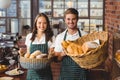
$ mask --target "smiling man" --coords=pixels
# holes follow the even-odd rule
[[[73,8],[70,8],[66,10],[64,14],[64,20],[67,26],[67,29],[63,32],[57,35],[55,43],[55,55],[59,58],[57,59],[62,61],[60,75],[59,80],[86,80],[86,70],[80,67],[68,56],[66,56],[66,55],[63,51],[62,46],[61,44],[63,40],[68,40],[72,41],[77,39],[82,36],[86,34],[86,33],[80,30],[79,29],[77,25],[77,23],[79,18],[78,14],[79,15],[78,11],[77,10]]]

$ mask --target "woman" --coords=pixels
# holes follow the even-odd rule
[[[26,40],[25,43],[27,47],[27,53],[32,53],[37,50],[39,50],[43,53],[46,54],[48,54],[48,50],[51,48],[54,38],[52,28],[51,30],[50,25],[48,17],[43,13],[39,13],[36,17],[34,23],[34,25],[32,33],[30,33],[26,36]],[[35,70],[28,70],[27,75],[27,80],[52,80],[52,74],[50,66],[46,67],[45,69]]]
[[[86,70],[80,67],[68,56],[66,56],[62,48],[61,44],[63,40],[70,40],[72,41],[77,39],[82,36],[86,34],[86,33],[78,29],[77,24],[79,18],[78,15],[79,15],[77,10],[73,8],[68,8],[70,9],[67,9],[64,15],[64,20],[67,26],[67,29],[63,32],[58,35],[57,36],[55,42],[55,47],[54,52],[55,50],[55,55],[58,56],[59,61],[60,60],[62,60],[61,69],[60,76],[59,80],[86,80]]]

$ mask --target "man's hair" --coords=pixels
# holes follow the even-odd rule
[[[79,12],[74,8],[69,8],[65,11],[64,16],[65,19],[66,15],[67,14],[72,14],[76,15],[76,18],[79,19]]]

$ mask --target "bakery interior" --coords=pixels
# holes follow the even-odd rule
[[[51,26],[53,30],[55,36],[65,30],[65,24],[63,20],[63,15],[65,10],[70,7],[75,8],[79,11],[79,18],[78,25],[80,29],[88,33],[91,33],[95,31],[101,32],[99,31],[106,31],[108,34],[108,45],[106,49],[107,51],[107,58],[99,65],[94,68],[88,69],[88,80],[120,80],[120,57],[118,62],[115,58],[117,56],[117,58],[120,54],[120,1],[118,0],[0,0],[0,77],[6,77],[13,78],[9,80],[26,80],[27,69],[22,68],[19,61],[20,58],[18,52],[19,49],[22,48],[26,49],[26,47],[24,43],[25,41],[26,35],[31,32],[34,19],[39,12],[42,12],[46,14],[49,18]],[[61,66],[59,62],[51,62],[51,66],[53,75],[53,80],[58,80],[59,75]],[[21,73],[17,75],[11,75],[5,72],[12,70],[17,70],[15,69],[19,67],[21,69]]]

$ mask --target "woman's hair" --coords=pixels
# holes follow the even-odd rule
[[[65,11],[64,15],[64,19],[65,18],[67,14],[72,14],[76,15],[76,18],[79,19],[79,12],[74,8],[69,8]]]
[[[31,41],[33,42],[35,39],[37,32],[37,28],[36,24],[39,17],[44,17],[46,19],[47,23],[47,27],[45,31],[44,30],[46,37],[47,42],[48,41],[53,39],[51,39],[53,35],[53,32],[50,26],[49,18],[48,18],[46,14],[42,13],[39,13],[36,17],[34,21],[33,29],[32,34]]]

